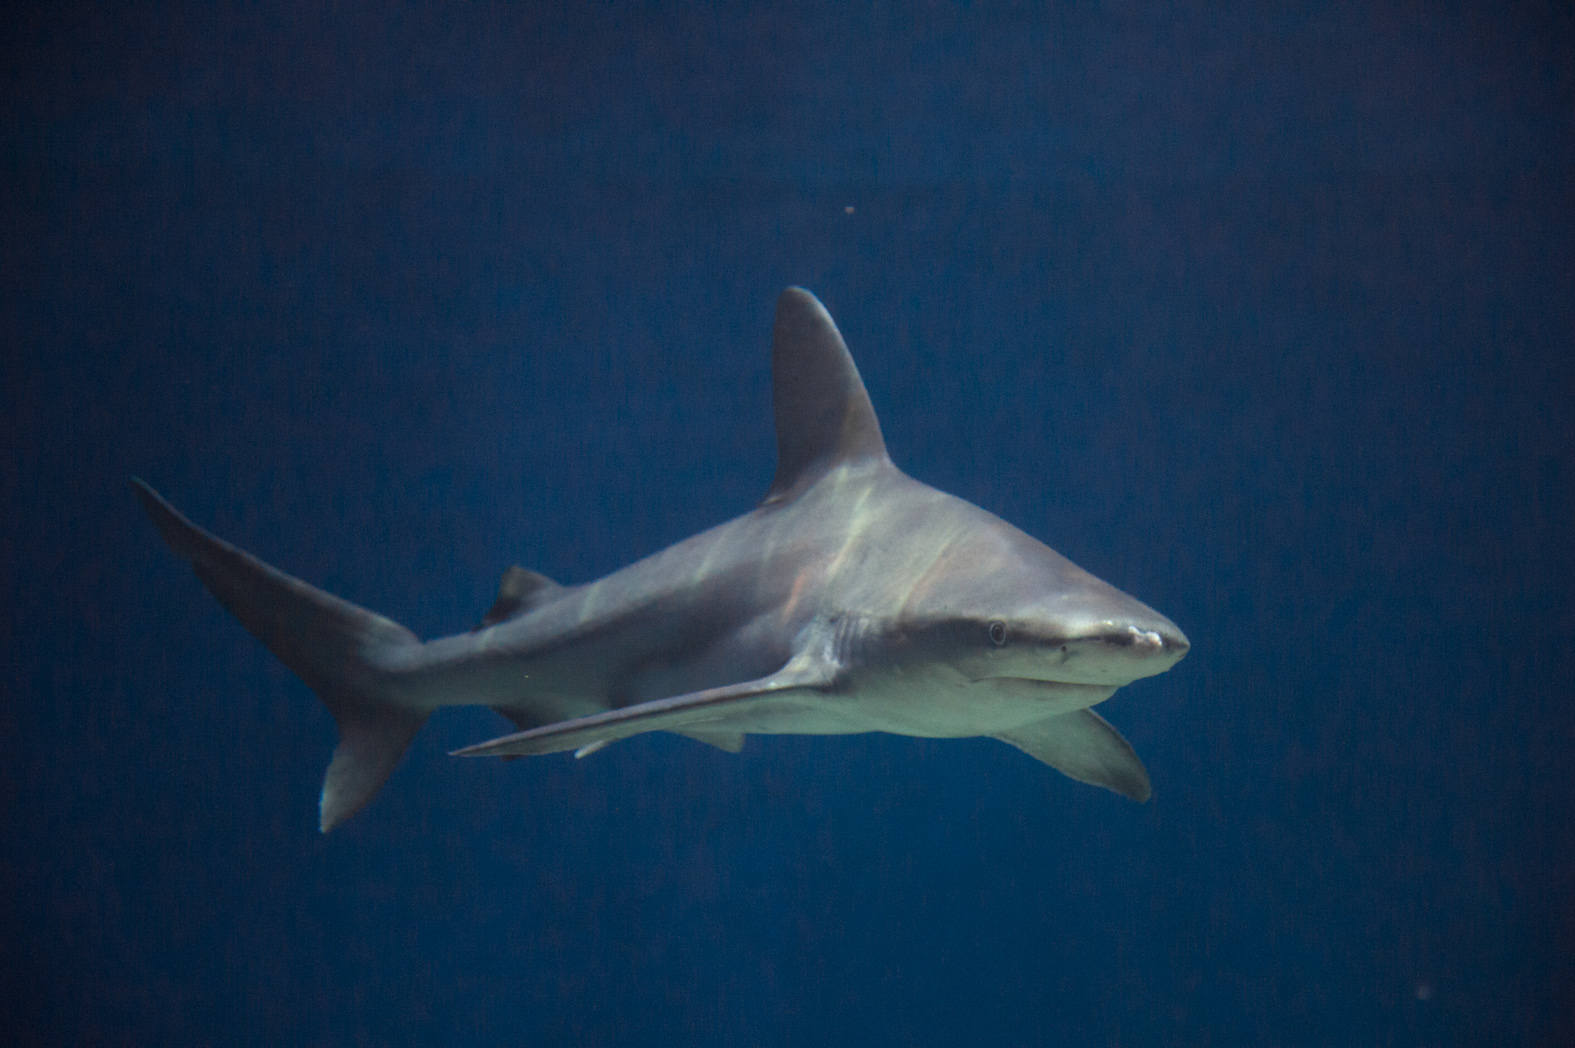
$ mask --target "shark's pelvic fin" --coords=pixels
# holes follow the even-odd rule
[[[1104,787],[1138,802],[1146,802],[1151,794],[1151,784],[1145,768],[1131,746],[1117,730],[1090,708],[1062,714],[994,736],[1078,781]]]
[[[879,424],[857,369],[831,316],[814,296],[802,288],[790,287],[779,296],[773,335],[773,395],[778,457],[775,477],[763,503],[785,500],[839,462],[887,456]]]
[[[714,730],[682,729],[674,733],[706,744],[730,753],[741,752],[746,738],[745,733]],[[575,750],[574,755],[578,760],[600,751],[616,740],[608,738],[586,744]],[[507,760],[517,759],[519,754],[507,754],[502,759]]]
[[[531,609],[551,599],[562,587],[550,578],[514,564],[506,569],[502,577],[494,604],[473,631],[486,628]]]
[[[189,562],[207,589],[286,665],[317,693],[334,717],[341,737],[325,776],[320,803],[320,828],[326,832],[358,810],[382,787],[427,715],[396,705],[383,694],[382,676],[370,660],[379,650],[420,643],[414,634],[400,625],[282,573],[191,523],[139,478],[130,481],[142,505],[168,545]]]
[[[769,677],[624,707],[511,734],[452,752],[453,756],[530,756],[574,750],[585,756],[608,743],[650,731],[674,731],[715,745],[739,733],[724,722],[739,705],[792,699],[795,693],[828,689],[835,683],[839,665],[805,654],[796,657]]]
[[[735,731],[684,729],[677,733],[729,753],[738,753],[742,751],[746,737],[744,733]]]

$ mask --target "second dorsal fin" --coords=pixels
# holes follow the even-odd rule
[[[841,461],[887,457],[879,424],[856,367],[832,318],[813,294],[799,287],[789,287],[779,296],[773,335],[773,397],[778,455],[775,477],[764,502],[782,501]]]
[[[539,573],[514,565],[505,570],[500,583],[497,597],[494,604],[475,629],[484,629],[538,605],[562,588],[558,583]]]

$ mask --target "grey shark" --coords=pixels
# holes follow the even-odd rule
[[[363,807],[385,782],[427,716],[446,705],[483,704],[506,716],[518,730],[456,753],[507,758],[572,750],[580,757],[638,733],[666,730],[736,753],[750,734],[843,734],[879,731],[927,738],[994,736],[1071,777],[1143,801],[1151,794],[1147,772],[1125,739],[1091,708],[1128,683],[1166,671],[1186,654],[1190,642],[1172,622],[989,512],[910,478],[893,465],[858,371],[831,317],[810,292],[791,287],[779,297],[773,336],[773,394],[777,444],[776,475],[763,500],[751,511],[589,584],[565,586],[520,567],[507,569],[495,605],[471,632],[424,642],[402,626],[288,576],[192,524],[139,479],[132,486],[170,548],[189,561],[210,592],[321,698],[336,720],[340,738],[321,789],[320,826],[326,832]]]

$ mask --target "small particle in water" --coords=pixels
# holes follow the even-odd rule
[[[846,215],[851,215],[855,213],[855,207],[852,205],[846,205],[843,210]]]
[[[1414,992],[1415,996],[1418,1001],[1425,1002],[1430,1001],[1434,995],[1434,988],[1428,981],[1420,981],[1415,984]]]

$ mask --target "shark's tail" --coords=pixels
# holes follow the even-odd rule
[[[316,692],[335,718],[340,739],[325,776],[320,803],[320,828],[325,833],[366,804],[389,776],[428,714],[396,704],[389,695],[387,674],[377,670],[377,656],[393,648],[421,643],[416,636],[400,625],[282,573],[191,523],[139,478],[130,481],[143,506],[171,549],[189,561],[207,589],[286,665]]]

